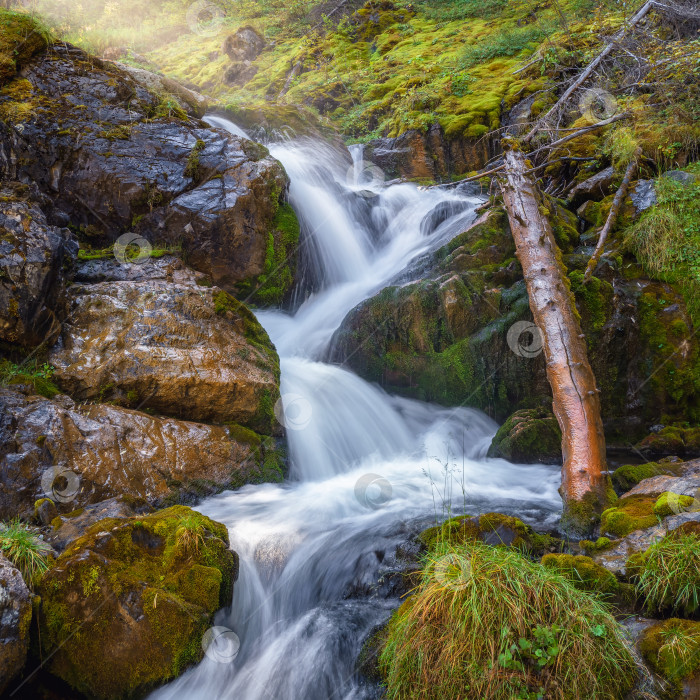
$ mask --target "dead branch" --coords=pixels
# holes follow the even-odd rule
[[[621,184],[616,194],[606,221],[600,232],[599,238],[594,252],[589,261],[584,276],[584,283],[589,280],[597,265],[602,254],[609,234],[617,218],[618,213],[626,195],[631,180],[637,168],[639,159],[642,152],[641,148],[637,148],[634,155],[627,168]]]
[[[538,119],[532,130],[524,137],[523,142],[528,144],[539,130],[541,125],[547,121],[550,117],[559,112],[562,107],[573,93],[583,84],[598,66],[613,50],[618,42],[625,36],[627,32],[637,24],[652,8],[656,4],[656,0],[648,0],[630,20],[613,38],[590,64],[583,71],[551,109]]]
[[[622,119],[628,118],[630,114],[626,112],[612,117],[606,120],[601,121],[595,124],[579,129],[575,132],[564,137],[550,144],[545,145],[527,154],[531,156],[544,150],[557,148],[559,146],[567,142],[596,129],[604,127]]]

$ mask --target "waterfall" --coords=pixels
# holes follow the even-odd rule
[[[290,200],[302,225],[301,256],[311,275],[305,298],[292,313],[266,309],[257,313],[280,353],[282,406],[277,415],[286,427],[291,467],[287,483],[249,486],[210,498],[198,510],[226,524],[241,564],[231,608],[218,612],[215,624],[233,630],[242,643],[235,659],[214,659],[212,654],[177,680],[151,694],[153,700],[197,699],[266,700],[356,700],[380,697],[380,690],[359,678],[354,665],[364,639],[399,603],[381,577],[396,566],[396,548],[414,533],[449,512],[500,510],[553,523],[560,509],[558,468],[539,465],[514,465],[485,455],[498,425],[482,413],[465,407],[451,409],[391,396],[343,368],[322,362],[333,333],[354,306],[408,273],[414,263],[464,230],[474,220],[479,198],[406,184],[387,185],[380,170],[364,161],[361,146],[344,153],[316,141],[305,139],[269,144],[272,155],[282,162],[290,178]],[[242,136],[242,130],[221,117],[208,117],[210,124]]]

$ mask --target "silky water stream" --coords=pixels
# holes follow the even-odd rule
[[[380,690],[357,675],[355,663],[365,637],[400,603],[390,583],[397,566],[397,547],[448,512],[510,511],[540,523],[555,523],[560,507],[558,467],[514,465],[485,456],[497,426],[488,416],[468,408],[447,408],[389,395],[346,369],[323,362],[335,331],[351,308],[389,284],[417,277],[421,257],[453,238],[475,219],[478,197],[406,184],[384,185],[379,170],[363,162],[361,147],[351,147],[351,157],[315,140],[289,141],[269,145],[272,155],[283,163],[291,180],[290,199],[302,225],[301,262],[305,300],[290,313],[273,309],[256,314],[270,335],[281,357],[281,389],[284,411],[277,411],[286,428],[291,472],[286,483],[250,486],[205,500],[197,509],[229,527],[232,548],[240,554],[240,569],[231,608],[218,612],[215,625],[235,632],[219,635],[200,665],[151,695],[151,700],[344,700],[380,697]],[[240,136],[244,133],[227,119],[211,116],[207,121]]]

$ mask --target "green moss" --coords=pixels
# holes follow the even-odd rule
[[[217,608],[230,603],[235,559],[228,547],[228,534],[225,526],[181,505],[151,514],[126,519],[108,518],[93,525],[60,556],[41,583],[41,643],[44,655],[50,659],[51,671],[82,693],[103,698],[131,697],[182,672],[186,666],[202,658],[201,638]],[[192,547],[183,547],[184,530],[197,535]],[[110,663],[86,664],[84,660],[108,657]],[[130,601],[122,611],[119,601]]]
[[[542,565],[556,570],[567,578],[578,588],[582,590],[611,594],[617,593],[620,585],[615,576],[602,566],[596,563],[589,556],[574,556],[567,554],[546,554],[541,561]]]
[[[615,506],[604,511],[601,518],[601,532],[619,537],[623,537],[636,530],[652,527],[658,523],[659,519],[654,513],[654,506],[657,498],[644,495],[634,495],[620,499]]]
[[[624,465],[616,469],[611,476],[613,484],[620,492],[624,492],[628,491],[645,479],[665,474],[672,474],[672,465],[661,465],[657,462],[650,462],[645,464],[634,464]]]
[[[561,459],[561,432],[557,420],[551,412],[543,407],[533,409],[525,409],[515,412],[501,427],[494,438],[488,453],[488,457],[501,457],[514,463],[528,463],[535,461],[551,464],[559,463]]]
[[[691,496],[680,495],[670,492],[666,492],[660,495],[653,507],[653,513],[658,517],[662,518],[679,513],[691,508],[695,504],[695,499]]]
[[[584,273],[580,271],[574,271],[569,274],[573,291],[575,295],[578,309],[581,316],[582,324],[586,329],[593,333],[599,332],[611,315],[611,305],[614,294],[612,284],[593,276],[584,284],[583,279]]]
[[[605,514],[615,509],[605,510],[606,506],[615,501],[616,497],[609,482],[604,502],[593,492],[586,493],[582,500],[568,499],[565,503],[560,525],[562,531],[572,536],[581,537],[589,536],[596,528],[599,523],[602,534],[608,532],[603,525],[605,521]]]
[[[700,667],[700,622],[672,618],[655,624],[644,631],[639,644],[640,650],[645,660],[655,672],[671,685],[666,691],[666,697],[682,697],[683,681],[690,678]]]
[[[187,161],[184,173],[185,177],[188,177],[197,182],[200,178],[200,153],[206,148],[206,144],[203,140],[198,139],[192,149]]]
[[[31,386],[36,394],[51,399],[61,392],[52,379],[55,369],[50,365],[45,363],[41,366],[34,360],[20,364],[16,364],[6,360],[0,360],[0,385],[13,386],[20,385]]]
[[[687,454],[691,455],[700,454],[700,428],[696,427],[692,428],[669,426],[656,433],[653,433],[643,439],[639,446],[642,450],[654,454]]]
[[[582,540],[578,543],[582,550],[590,554],[605,551],[613,546],[613,542],[607,537],[602,536],[598,538],[595,542],[588,540]]]
[[[0,8],[0,86],[15,76],[17,71],[34,55],[48,46],[50,35],[47,29],[34,17],[24,13]]]
[[[238,289],[240,295],[245,295],[250,302],[265,305],[280,305],[288,294],[294,282],[297,260],[297,250],[300,232],[299,222],[293,209],[289,204],[284,203],[279,205],[269,233],[263,273],[257,277],[239,284]]]

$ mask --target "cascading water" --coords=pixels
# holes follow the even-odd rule
[[[302,224],[301,253],[306,263],[308,296],[293,314],[270,310],[257,313],[281,355],[283,410],[279,416],[286,427],[291,467],[290,481],[280,485],[250,486],[206,500],[198,510],[228,525],[232,547],[240,554],[240,570],[231,609],[218,613],[216,624],[232,629],[242,641],[237,657],[210,655],[178,680],[152,694],[151,699],[334,700],[378,697],[379,689],[359,679],[354,665],[364,639],[400,602],[392,595],[391,570],[396,567],[397,547],[419,529],[449,512],[501,510],[551,524],[560,510],[558,467],[516,465],[485,456],[497,425],[482,413],[466,408],[450,409],[390,396],[350,372],[322,361],[334,332],[350,309],[402,275],[423,255],[454,237],[474,219],[478,198],[405,184],[384,186],[377,170],[363,163],[361,147],[351,148],[352,159],[320,142],[272,143],[270,152],[283,163],[291,179],[290,200]],[[240,129],[223,118],[209,117],[210,124],[241,135]]]

